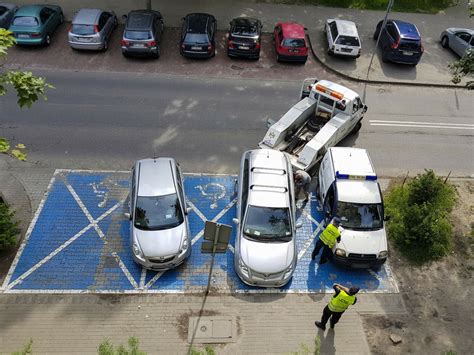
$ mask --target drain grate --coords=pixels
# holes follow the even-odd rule
[[[237,330],[237,326],[235,318],[222,316],[209,316],[207,317],[192,317],[189,319],[188,338],[188,343],[228,343],[236,341]]]

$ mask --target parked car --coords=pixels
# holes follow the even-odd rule
[[[131,246],[133,258],[137,263],[148,269],[159,270],[165,270],[175,267],[183,262],[191,254],[191,244],[188,217],[189,210],[186,206],[186,200],[184,192],[182,174],[178,163],[172,158],[141,159],[135,163],[132,172],[129,211],[126,215],[130,220]]]
[[[328,43],[328,54],[333,55],[337,55],[355,58],[359,57],[361,52],[361,43],[356,25],[354,22],[350,21],[335,19],[327,19],[324,31],[326,35]]]
[[[305,37],[305,29],[303,25],[296,23],[281,22],[276,24],[274,31],[274,38],[277,57],[277,61],[292,61],[305,63],[308,56],[308,46]]]
[[[10,25],[12,19],[15,13],[18,9],[19,8],[15,5],[6,3],[0,3],[0,28],[8,29]]]
[[[206,13],[194,13],[186,15],[183,19],[184,23],[183,22],[180,44],[180,52],[184,57],[207,58],[215,56],[215,37],[217,29],[217,22],[214,16]]]
[[[52,35],[60,24],[64,23],[64,16],[61,7],[54,5],[27,5],[19,8],[15,14],[9,29],[14,34],[17,44],[22,45],[50,45]]]
[[[151,56],[159,59],[161,52],[161,43],[164,26],[163,17],[159,11],[149,10],[135,10],[126,15],[122,16],[126,21],[121,43],[122,53],[125,56],[133,55],[142,56]]]
[[[469,29],[457,28],[449,28],[442,32],[440,37],[441,41],[441,45],[445,48],[450,48],[454,52],[461,57],[469,50],[471,50],[474,46],[474,30]]]
[[[261,41],[262,25],[260,20],[251,18],[243,18],[241,17],[233,19],[230,23],[230,28],[227,41],[227,52],[228,56],[259,59],[260,55]]]
[[[238,227],[235,245],[234,266],[237,273],[244,283],[255,286],[270,287],[280,287],[289,282],[296,267],[297,260],[296,239],[296,229],[302,225],[296,223],[296,212],[292,166],[286,154],[275,150],[264,149],[246,151],[242,156],[238,184],[237,218],[233,221]]]
[[[380,35],[379,43],[382,53],[382,61],[385,62],[391,61],[391,62],[407,64],[413,65],[417,65],[421,58],[424,51],[421,40],[421,36],[416,26],[410,23],[398,20],[387,20],[385,28],[381,29],[383,21],[380,21],[377,25],[373,37],[376,41]]]
[[[68,41],[72,49],[97,50],[107,51],[111,34],[118,24],[116,14],[112,11],[106,11],[98,9],[80,9],[75,15],[68,33]]]

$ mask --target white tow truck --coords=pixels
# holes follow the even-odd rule
[[[352,132],[356,132],[360,129],[363,116],[367,110],[367,106],[362,101],[359,95],[352,90],[341,85],[325,80],[318,80],[314,78],[309,78],[304,80],[301,91],[300,101],[296,104],[278,121],[274,123],[269,120],[269,128],[264,138],[259,144],[259,148],[270,148],[288,153],[292,164],[295,169],[309,171],[322,159],[328,148],[334,146]]]

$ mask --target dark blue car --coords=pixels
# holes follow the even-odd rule
[[[420,60],[424,50],[421,41],[421,36],[416,26],[410,23],[398,20],[387,20],[386,26],[382,29],[383,20],[377,24],[377,26],[373,37],[375,41],[380,35],[379,46],[381,49],[383,62],[390,62],[409,64],[414,66],[417,65]]]

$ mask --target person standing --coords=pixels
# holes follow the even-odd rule
[[[357,297],[355,295],[358,293],[359,289],[358,287],[352,287],[348,288],[336,283],[333,286],[335,293],[331,298],[331,299],[324,309],[322,314],[321,321],[315,321],[316,326],[324,331],[326,328],[326,324],[330,318],[330,327],[333,329],[338,322],[342,315],[347,309],[350,305],[354,305],[357,301]]]
[[[332,249],[336,242],[340,242],[341,238],[340,233],[338,228],[340,225],[341,219],[335,216],[320,235],[319,238],[311,255],[311,258],[313,261],[323,247],[323,252],[320,259],[319,264],[325,264],[330,257],[332,253]]]
[[[307,202],[309,199],[309,190],[311,181],[311,177],[306,171],[302,170],[299,170],[294,173],[295,191],[295,197],[297,200],[300,194],[302,190],[305,194],[305,198],[303,202]]]

